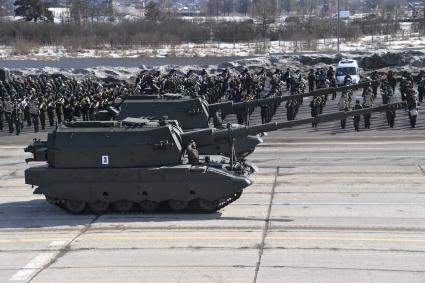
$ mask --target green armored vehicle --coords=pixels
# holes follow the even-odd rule
[[[49,202],[59,205],[72,213],[79,213],[88,208],[95,213],[105,213],[110,207],[119,212],[129,212],[137,205],[144,211],[154,211],[161,202],[166,203],[169,208],[176,211],[186,209],[190,203],[194,209],[204,211],[216,210],[237,198],[245,188],[253,182],[247,177],[252,171],[244,164],[236,161],[231,164],[229,159],[221,156],[201,157],[198,165],[194,166],[185,162],[183,155],[185,151],[181,129],[177,123],[142,119],[130,119],[119,122],[74,122],[61,127],[49,134],[47,142],[36,141],[25,150],[34,154],[34,158],[27,161],[47,161],[47,165],[31,168],[25,171],[26,183],[38,186],[35,193],[44,194]]]
[[[184,130],[189,130],[205,128],[209,128],[209,119],[214,116],[219,109],[223,116],[234,114],[246,113],[250,109],[265,105],[280,103],[284,101],[308,97],[330,94],[337,92],[341,92],[350,89],[356,89],[366,87],[370,82],[335,88],[320,89],[309,93],[286,96],[281,96],[254,100],[246,102],[240,102],[236,103],[231,101],[219,103],[210,104],[202,97],[193,98],[176,94],[154,95],[146,95],[128,96],[124,101],[117,103],[120,110],[110,109],[108,115],[116,116],[119,121],[128,117],[160,117],[165,116],[169,119],[179,121]]]
[[[200,129],[209,128],[209,120],[220,110],[222,116],[233,114],[246,115],[250,109],[264,105],[276,104],[287,100],[300,99],[304,97],[323,95],[344,91],[348,89],[356,89],[366,87],[370,82],[355,85],[345,86],[337,88],[320,89],[309,93],[260,99],[247,102],[234,103],[232,101],[220,103],[210,104],[202,97],[188,97],[177,94],[129,96],[123,101],[117,101],[116,106],[108,108],[108,111],[101,111],[97,117],[101,120],[109,120],[113,117],[118,120],[122,120],[129,117],[167,117],[168,119],[177,120],[185,131],[190,131],[196,129]],[[242,136],[236,138],[237,147],[235,155],[239,158],[245,158],[254,151],[255,147],[262,143],[261,132],[256,135]],[[207,155],[228,154],[231,150],[227,141],[221,141],[212,146],[200,146],[199,151],[203,154]],[[224,126],[215,122],[214,127],[221,128]],[[232,124],[232,128],[239,128],[240,124]]]
[[[339,120],[352,116],[404,108],[403,102],[348,112],[339,112],[301,120],[235,128],[220,129],[203,129],[190,132],[184,132],[177,121],[155,121],[147,119],[131,118],[121,121],[75,122],[64,125],[48,135],[47,141],[35,141],[24,150],[34,155],[26,161],[39,161],[48,163],[25,170],[25,179],[26,183],[37,187],[34,193],[45,195],[48,201],[63,208],[72,213],[80,213],[88,209],[94,213],[106,213],[110,208],[118,212],[128,212],[137,209],[147,212],[153,211],[159,208],[179,211],[187,209],[206,212],[215,211],[229,204],[238,198],[244,189],[253,183],[248,177],[256,171],[255,167],[247,162],[236,158],[237,138],[306,124]],[[189,163],[186,154],[194,140],[201,146],[212,146],[221,141],[227,141],[232,151],[230,158],[222,156],[200,156],[196,163]]]

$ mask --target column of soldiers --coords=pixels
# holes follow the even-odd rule
[[[0,82],[0,130],[3,130],[5,120],[11,132],[20,133],[24,125],[34,127],[34,131],[44,130],[47,125],[52,126],[63,122],[80,119],[84,121],[93,120],[96,112],[106,108],[108,103],[118,97],[125,97],[130,94],[158,94],[170,92],[191,96],[202,95],[211,103],[226,101],[242,102],[260,98],[283,96],[285,85],[290,95],[294,95],[304,93],[308,82],[309,91],[322,88],[336,87],[335,71],[330,67],[326,72],[324,68],[319,68],[315,71],[311,68],[306,81],[299,70],[293,71],[289,68],[284,72],[278,69],[272,72],[261,69],[256,72],[244,69],[239,72],[226,69],[214,76],[210,75],[203,69],[199,74],[191,70],[185,74],[172,70],[164,75],[157,71],[152,72],[145,70],[140,73],[134,87],[125,84],[117,84],[107,87],[96,81],[89,79],[80,81],[62,76],[50,77],[42,75],[16,79],[6,82]],[[413,77],[408,72],[404,72],[400,81],[400,90],[403,101],[407,101],[407,109],[413,128],[416,123],[418,104],[423,101],[425,86],[425,74],[422,70],[418,77],[418,96],[413,88]],[[363,91],[363,103],[357,102],[351,107],[352,91],[348,91],[342,94],[338,104],[339,110],[358,109],[366,107],[373,107],[378,91],[379,85],[372,85]],[[394,102],[394,94],[397,81],[390,70],[381,86],[381,92],[384,104]],[[321,95],[312,98],[310,105],[312,118],[322,114],[329,95]],[[303,101],[302,99],[290,99],[285,104],[287,120],[294,120]],[[261,105],[261,117],[262,123],[268,123],[276,113],[279,104]],[[253,109],[247,109],[246,113],[239,113],[237,117],[239,123],[243,124],[248,122]],[[394,127],[395,113],[387,112],[389,126]],[[370,115],[364,115],[365,128],[370,128]],[[354,117],[355,129],[359,130],[360,117]],[[381,79],[376,71],[370,75],[373,80]],[[344,80],[346,85],[351,83],[351,78],[348,74]],[[341,127],[346,128],[346,121],[341,121]],[[332,99],[336,99],[336,94],[332,94]],[[312,127],[318,127],[313,123]]]
[[[413,75],[406,71],[404,71],[401,78],[400,83],[400,91],[402,100],[407,102],[406,110],[408,113],[410,124],[412,128],[416,128],[416,122],[418,114],[419,104],[423,101],[424,89],[425,82],[424,81],[424,75],[425,75],[423,71],[420,72],[418,76],[418,92],[415,91],[413,87],[414,81]]]
[[[98,111],[106,108],[109,101],[113,101],[115,98],[125,96],[129,94],[128,86],[124,84],[118,84],[112,87],[104,87],[99,83],[93,80],[88,79],[81,81],[71,78],[61,77],[50,77],[42,75],[43,76],[30,76],[23,78],[15,79],[5,82],[0,82],[0,130],[3,130],[4,124],[4,120],[8,123],[9,133],[15,132],[18,136],[24,127],[24,123],[28,127],[33,127],[35,132],[46,129],[47,124],[52,127],[56,124],[60,124],[64,121],[72,121],[80,117],[85,121],[94,119],[94,114]]]
[[[383,105],[396,102],[396,99],[394,95],[397,82],[391,70],[387,73],[385,78],[381,78],[375,70],[370,76],[371,80],[378,81],[381,83],[377,84],[371,84],[363,90],[363,101],[362,105],[358,99],[352,110],[356,110],[373,107],[376,98],[378,93],[378,88],[380,87]],[[412,128],[416,128],[416,121],[418,113],[418,107],[421,97],[420,93],[424,91],[424,73],[422,70],[418,76],[418,93],[414,90],[413,85],[414,81],[413,77],[409,72],[404,71],[400,80],[400,86],[401,100],[407,102],[406,111],[408,112],[410,124]],[[387,124],[392,128],[394,127],[396,115],[396,111],[386,111]],[[364,128],[369,130],[371,123],[371,114],[364,114]],[[359,131],[360,123],[360,116],[354,116],[354,126],[356,131]]]
[[[394,95],[390,93],[391,87],[388,81],[388,74],[387,77],[382,83],[375,84],[369,83],[363,90],[362,96],[363,100],[361,104],[360,100],[355,100],[355,104],[352,110],[360,110],[365,108],[369,108],[373,107],[378,93],[378,89],[381,84],[381,91],[383,99],[383,104],[395,102],[390,98]],[[388,124],[392,127],[394,126],[395,115],[395,111],[387,111],[387,120]],[[370,129],[371,125],[371,114],[363,114],[364,126],[365,129]],[[353,117],[355,131],[360,131],[360,124],[361,118],[359,114]],[[373,72],[370,77],[370,80],[377,81],[382,81],[377,72]]]

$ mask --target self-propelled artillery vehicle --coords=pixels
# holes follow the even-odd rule
[[[372,82],[363,83],[335,88],[320,89],[308,93],[259,99],[243,102],[235,102],[231,101],[209,104],[203,96],[195,97],[184,96],[177,94],[153,95],[137,95],[129,96],[124,100],[119,102],[117,106],[119,110],[110,109],[109,114],[116,117],[119,121],[129,117],[160,117],[165,116],[169,119],[179,121],[184,130],[200,129],[209,127],[209,121],[219,109],[223,116],[240,113],[244,113],[251,109],[265,105],[280,103],[286,101],[300,98],[331,94],[337,92],[342,92],[349,89],[353,90],[366,87]]]
[[[311,97],[345,91],[349,89],[356,89],[363,88],[369,85],[369,81],[364,83],[334,88],[320,89],[309,93],[285,96],[281,96],[236,103],[231,101],[219,103],[209,104],[204,97],[195,97],[184,96],[177,94],[128,96],[124,101],[117,101],[115,106],[109,108],[108,111],[103,111],[97,116],[102,120],[109,120],[113,118],[117,120],[122,120],[129,117],[167,117],[167,119],[178,120],[184,131],[191,131],[197,129],[204,129],[210,127],[210,118],[214,116],[220,110],[222,116],[233,114],[247,113],[251,109],[265,105],[277,104],[288,100],[299,99],[306,97]],[[236,149],[236,156],[240,158],[246,157],[253,152],[256,146],[262,143],[261,133],[258,135],[253,135],[237,137],[236,141],[238,145]],[[230,152],[229,144],[225,141],[220,141],[212,146],[199,145],[199,150],[202,154],[211,155],[223,154],[226,155]],[[232,128],[239,128],[240,124],[232,124]],[[213,127],[222,128],[221,124]]]
[[[89,210],[94,213],[105,213],[111,208],[119,213],[133,211],[137,207],[143,211],[148,212],[161,208],[179,211],[187,209],[206,212],[215,211],[229,204],[238,198],[244,189],[252,184],[249,176],[256,171],[254,166],[243,160],[238,160],[233,153],[230,158],[222,156],[201,156],[196,163],[189,164],[185,154],[187,147],[193,140],[200,145],[212,145],[220,141],[227,141],[232,149],[238,146],[236,138],[316,122],[325,122],[339,120],[352,116],[403,108],[405,104],[397,103],[378,107],[346,112],[339,112],[306,119],[287,122],[277,122],[254,126],[242,126],[238,128],[216,129],[204,129],[185,133],[176,121],[154,121],[138,118],[130,118],[122,121],[72,122],[58,128],[48,135],[47,141],[36,140],[24,150],[34,155],[26,161],[39,161],[48,163],[25,170],[25,179],[26,183],[37,187],[33,193],[45,195],[48,201],[63,208],[72,213],[80,213]]]

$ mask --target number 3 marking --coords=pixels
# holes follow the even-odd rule
[[[102,157],[102,165],[109,165],[109,156],[105,155],[103,156]]]

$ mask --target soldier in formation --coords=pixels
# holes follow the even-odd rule
[[[370,77],[372,81],[376,81],[375,82],[372,87],[373,96],[374,100],[376,98],[378,93],[379,83],[376,82],[380,80],[380,77],[377,71],[373,71],[375,72],[372,72],[371,77]]]
[[[419,103],[422,103],[425,95],[425,73],[423,70],[419,72],[418,79],[418,86],[417,91],[418,89],[418,97]]]
[[[355,115],[354,118],[353,117],[355,131],[357,131],[358,133],[360,126],[360,119],[361,119],[360,115]],[[361,103],[360,105],[360,100],[356,100],[355,105],[353,108],[353,110],[361,110],[362,108]]]
[[[338,107],[339,111],[349,111],[351,108],[351,98],[346,91],[345,93],[342,93],[340,99],[338,103]],[[341,122],[341,128],[344,129],[346,128],[346,119],[342,119]]]
[[[382,81],[381,86],[381,94],[383,101],[384,106],[385,104],[394,103],[395,101],[393,90],[393,88],[390,83],[388,79],[386,79]],[[393,128],[395,123],[396,111],[386,111],[386,116],[388,125],[392,128]]]
[[[311,117],[314,118],[318,116],[320,114],[322,102],[323,99],[322,96],[315,96],[310,103],[311,113]],[[313,128],[317,128],[318,124],[317,122],[312,122],[312,126]]]
[[[335,88],[337,86],[335,72],[332,66],[328,68],[327,75],[327,79],[329,82],[329,87],[331,87]],[[336,93],[335,91],[332,95],[332,100],[335,100],[336,98]]]
[[[2,133],[4,126],[4,106],[2,100],[0,100],[0,130]]]
[[[375,97],[374,92],[374,91],[369,83],[369,86],[365,88],[363,94],[362,93],[363,98],[363,102],[362,107],[365,108],[369,108],[373,107],[374,97]],[[364,114],[364,128],[366,129],[370,129],[371,121],[370,123],[371,118],[371,114]]]
[[[127,84],[119,84],[105,88],[98,82],[91,79],[77,80],[73,78],[60,77],[50,77],[43,75],[39,76],[31,76],[19,78],[14,78],[5,82],[0,82],[0,87],[1,117],[4,117],[8,125],[10,134],[13,132],[20,133],[25,123],[28,127],[33,126],[35,132],[45,129],[47,118],[50,126],[54,126],[55,123],[60,124],[65,120],[70,121],[77,119],[82,115],[84,120],[92,120],[96,117],[88,115],[91,107],[92,114],[100,110],[106,109],[108,103],[113,101],[119,97],[124,97],[129,94],[129,88]]]
[[[413,78],[411,74],[409,72],[405,71],[404,71],[401,78],[400,83],[400,90],[402,102],[407,100],[407,95],[408,89],[410,85],[413,85]]]
[[[406,94],[407,108],[410,124],[412,128],[416,128],[416,124],[418,113],[418,97],[416,92],[413,88],[413,84],[409,83],[408,83],[406,87]]]
[[[310,69],[310,71],[307,77],[309,88],[309,92],[315,91],[314,90],[316,79],[316,75],[315,77],[314,69]]]

